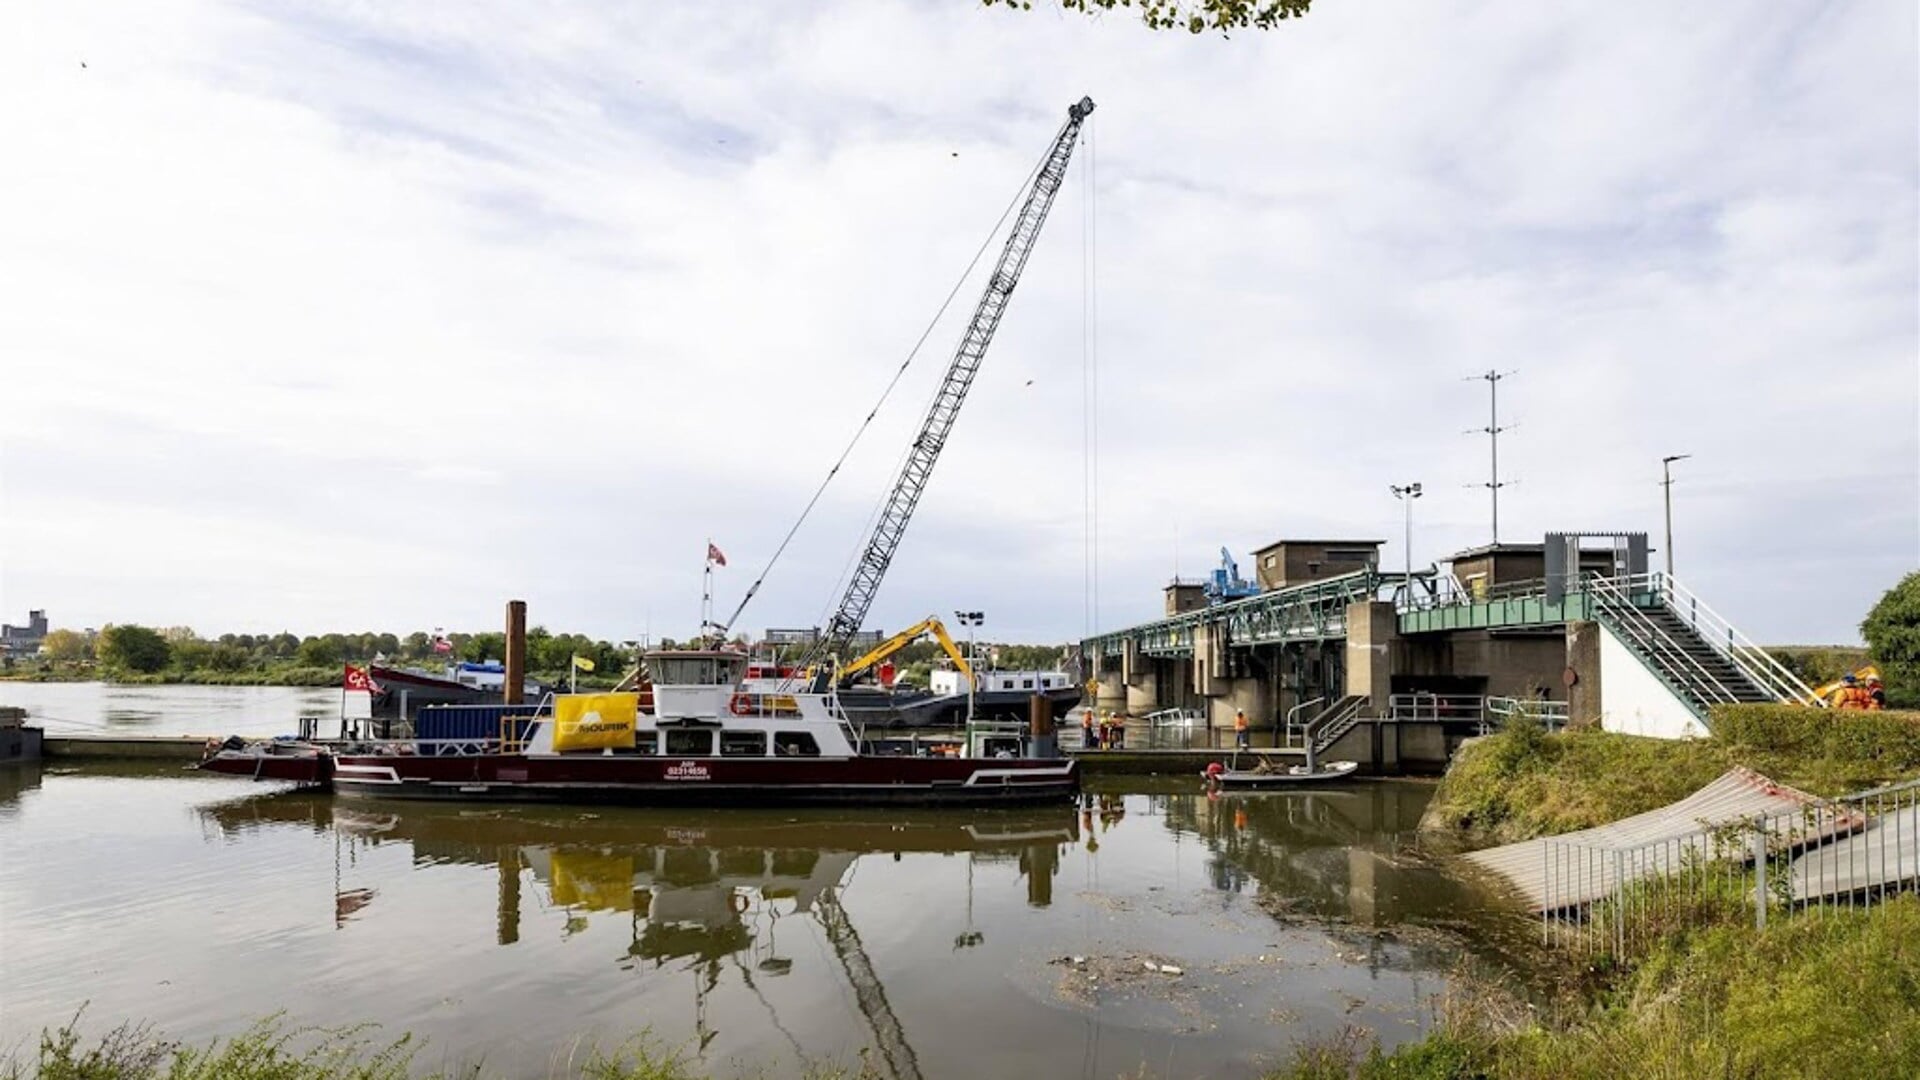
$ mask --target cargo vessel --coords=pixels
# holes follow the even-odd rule
[[[384,798],[645,805],[791,805],[828,804],[1013,805],[1065,800],[1079,791],[1077,764],[1056,753],[1050,715],[1042,725],[976,724],[950,753],[883,753],[866,743],[832,694],[762,695],[741,689],[747,656],[728,650],[658,650],[645,655],[653,677],[651,710],[640,712],[638,694],[559,695],[529,715],[503,715],[496,730],[454,737],[374,741],[229,740],[211,746],[199,769],[330,790],[336,794]]]

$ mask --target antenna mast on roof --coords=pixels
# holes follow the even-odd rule
[[[1498,421],[1497,394],[1497,383],[1515,372],[1501,372],[1491,369],[1483,374],[1467,377],[1486,381],[1489,388],[1490,421],[1486,427],[1468,433],[1484,433],[1490,438],[1490,480],[1482,485],[1491,492],[1491,520],[1492,542],[1496,545],[1499,541],[1499,490],[1507,485],[1500,480],[1498,460],[1498,435],[1509,429],[1501,426]]]

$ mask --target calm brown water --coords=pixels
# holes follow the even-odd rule
[[[55,735],[228,735],[270,736],[297,732],[302,716],[339,717],[341,694],[337,688],[164,685],[118,685],[96,682],[66,683],[33,683],[0,681],[0,704],[26,708],[30,722]]]
[[[1363,1024],[1391,1044],[1419,1035],[1461,952],[1409,928],[1468,919],[1485,909],[1472,891],[1402,852],[1431,789],[1383,782],[1329,792],[1205,798],[1195,781],[1139,781],[1089,797],[1087,806],[1012,812],[683,812],[418,806],[269,792],[247,782],[156,768],[0,769],[0,1050],[20,1046],[85,1003],[93,1029],[135,1017],[189,1041],[234,1031],[277,1009],[304,1024],[373,1022],[428,1038],[423,1067],[482,1061],[499,1076],[562,1076],[566,1049],[585,1040],[613,1044],[645,1029],[718,1071],[798,1076],[807,1061],[851,1061],[867,1047],[882,1070],[900,1076],[1251,1076],[1282,1058],[1294,1040]],[[1181,973],[1145,972],[1147,959]]]

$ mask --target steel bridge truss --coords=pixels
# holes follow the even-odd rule
[[[1371,569],[1287,588],[1090,638],[1083,645],[1083,655],[1098,657],[1122,657],[1128,641],[1133,641],[1142,655],[1158,657],[1192,657],[1197,629],[1211,627],[1224,629],[1226,644],[1232,647],[1342,639],[1346,634],[1346,610],[1353,602],[1378,600],[1383,589],[1399,584],[1403,575],[1383,575]]]

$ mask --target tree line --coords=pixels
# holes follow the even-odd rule
[[[421,630],[402,635],[387,632],[333,633],[299,636],[287,631],[270,634],[224,634],[207,638],[184,626],[158,628],[129,623],[110,625],[91,635],[68,629],[53,629],[44,640],[38,660],[43,669],[70,677],[91,674],[161,681],[246,682],[284,682],[305,685],[329,685],[338,680],[343,665],[383,661],[399,665],[435,668],[452,661],[495,662],[504,659],[505,635],[499,631],[446,633],[447,650],[435,649],[436,635]],[[624,675],[637,659],[637,643],[607,641],[575,633],[555,633],[536,625],[527,633],[527,664],[530,675],[557,680],[566,676],[576,655],[592,664],[597,681]],[[1063,663],[1067,646],[979,642],[977,650],[983,664],[1012,669],[1052,669]],[[897,668],[921,680],[943,656],[935,641],[920,641],[902,648],[892,659]],[[662,638],[656,648],[702,647],[703,641]],[[782,661],[796,661],[806,648],[789,646],[779,653]],[[756,652],[746,640],[735,638],[727,647]]]
[[[401,636],[390,632],[328,633],[301,637],[286,631],[272,634],[226,634],[204,638],[188,627],[153,628],[136,624],[111,624],[92,636],[66,628],[51,631],[42,644],[40,657],[51,664],[97,668],[110,675],[231,675],[302,672],[301,682],[314,682],[322,670],[337,678],[344,664],[378,661],[435,667],[451,661],[498,661],[504,658],[505,636],[501,631],[446,634],[447,649],[435,649],[436,636],[421,630]],[[578,633],[554,633],[537,625],[527,633],[527,661],[530,674],[564,675],[576,656],[586,658],[598,673],[624,673],[635,656],[633,645],[600,640]]]

